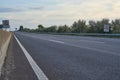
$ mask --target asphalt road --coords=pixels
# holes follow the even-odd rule
[[[36,62],[41,69],[42,69],[45,74],[49,79],[50,80],[120,80],[120,39],[101,38],[89,37],[71,36],[57,35],[39,34],[29,33],[15,32],[15,34],[22,44],[30,54]]]
[[[0,77],[0,80],[38,80],[38,79],[34,72],[33,71],[33,70],[28,61],[23,52],[19,46],[19,45],[15,39],[13,35],[12,37],[9,44],[7,52],[7,56],[6,56],[2,70],[2,73]]]

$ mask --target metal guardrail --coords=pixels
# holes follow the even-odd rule
[[[41,34],[45,34],[58,35],[67,35],[80,36],[90,36],[103,37],[107,37],[120,38],[120,34],[115,34],[101,33],[64,33],[50,32],[28,32],[31,33]],[[25,31],[24,33],[26,33]]]
[[[106,36],[110,37],[108,36],[115,37],[120,37],[120,34],[106,34],[94,33],[47,33],[50,34],[63,35],[71,35],[84,36],[105,36],[108,37]]]

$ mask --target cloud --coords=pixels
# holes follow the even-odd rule
[[[20,12],[21,10],[20,9],[10,8],[0,8],[0,13],[4,13],[13,12]]]
[[[119,13],[120,13],[119,8],[120,10],[120,1],[118,0],[103,0],[105,1],[97,0],[85,0],[81,2],[78,1],[78,3],[72,3],[73,0],[71,0],[71,3],[63,3],[58,5],[58,11],[55,13],[60,13],[64,15],[71,15],[71,18],[74,18],[79,19],[77,18],[86,19],[93,19],[108,18],[116,18],[116,17],[120,18],[120,15],[116,14]],[[76,1],[78,0],[74,0]],[[65,16],[64,18],[66,18]]]
[[[3,17],[11,19],[15,19],[14,22],[16,21],[16,23],[25,25],[29,27],[33,27],[34,25],[41,24],[48,26],[53,25],[66,24],[71,25],[75,20],[82,19],[88,20],[92,19],[96,20],[104,18],[109,18],[111,19],[120,18],[120,15],[117,13],[120,13],[120,0],[68,0],[70,1],[64,0],[32,0],[30,1],[34,1],[33,2],[25,4],[26,5],[20,4],[19,3],[20,7],[19,5],[18,9],[13,5],[14,8],[0,8],[0,12],[17,12],[22,11],[19,13],[14,13],[16,14],[11,13],[1,14],[0,17]],[[10,7],[12,6],[7,6]],[[22,10],[17,10],[20,9]]]
[[[40,7],[32,7],[28,9],[35,10],[41,10],[46,9],[42,6]]]

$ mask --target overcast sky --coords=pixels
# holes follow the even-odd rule
[[[61,25],[65,24],[70,25],[75,21],[76,21],[79,19],[91,20],[91,19],[95,20],[99,20],[103,18],[109,18],[111,19],[120,18],[120,0],[0,0],[0,21],[5,20],[3,19],[8,19],[10,20],[10,24],[12,28],[18,27],[21,25],[23,25],[25,27],[32,28],[36,28],[38,24],[42,24],[47,27],[53,25]]]

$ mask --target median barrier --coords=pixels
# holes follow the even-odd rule
[[[7,31],[0,30],[0,77],[1,75],[1,70],[4,63],[4,62],[6,55],[8,47],[11,37],[12,33]]]

